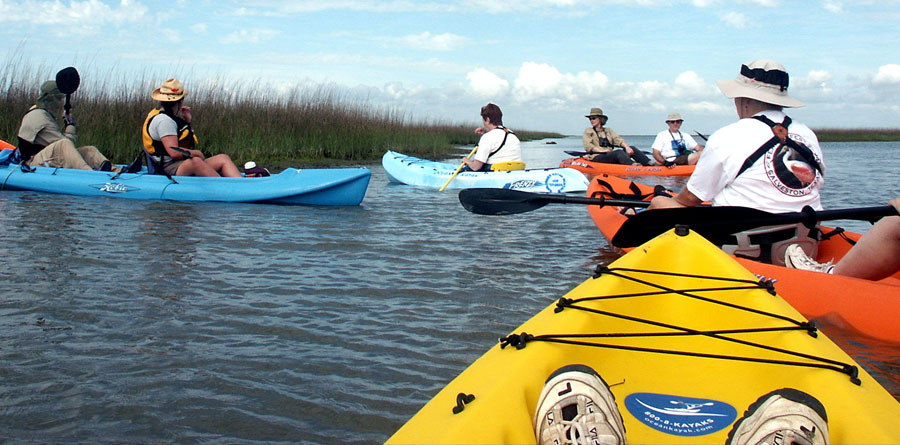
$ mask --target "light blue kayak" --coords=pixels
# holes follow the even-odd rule
[[[171,180],[163,175],[150,175],[145,172],[119,174],[109,172],[43,167],[35,167],[33,172],[23,172],[17,164],[0,165],[0,190],[22,190],[84,196],[106,196],[119,198],[188,201],[268,203],[295,205],[351,206],[360,204],[364,197],[372,172],[365,168],[317,169],[299,169],[289,168],[278,174],[259,178],[219,178],[176,176]]]
[[[449,185],[447,189],[489,188],[512,189],[533,192],[551,193],[582,192],[587,190],[588,180],[581,172],[570,168],[547,168],[506,171],[468,172],[460,172]],[[460,164],[450,164],[427,160],[390,151],[383,156],[382,163],[386,173],[392,182],[401,183],[416,186],[440,189],[458,168]]]

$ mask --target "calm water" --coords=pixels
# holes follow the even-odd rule
[[[504,335],[587,277],[595,265],[617,257],[580,205],[552,205],[528,214],[492,218],[468,214],[458,203],[457,194],[389,184],[379,164],[374,166],[371,184],[362,207],[322,208],[153,202],[60,196],[0,191],[0,263],[4,271],[0,298],[0,441],[32,442],[382,442],[450,380]],[[824,145],[829,176],[824,197],[826,208],[882,204],[900,193],[895,172],[900,156],[900,143]],[[824,328],[896,394],[900,394],[900,347],[875,343],[828,325]],[[580,138],[567,138],[554,145],[526,142],[525,155],[530,167],[556,166],[568,150],[581,150]],[[630,143],[647,148],[653,137],[631,137]],[[868,223],[849,223],[848,228],[865,231]],[[479,239],[498,240],[487,247]]]

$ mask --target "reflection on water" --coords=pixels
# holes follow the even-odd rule
[[[474,216],[461,208],[455,192],[438,192],[390,184],[377,164],[362,207],[321,208],[234,204],[200,204],[71,197],[0,191],[0,260],[5,271],[0,302],[0,436],[15,442],[158,442],[217,441],[382,442],[435,393],[504,335],[589,276],[596,264],[612,262],[621,253],[608,245],[581,205],[551,205],[531,213],[501,217]],[[876,144],[854,147],[825,145],[826,157],[860,161],[854,166],[831,162],[824,198],[828,207],[884,204],[888,196],[900,196],[897,183],[873,178],[893,178],[889,169],[900,151]],[[898,348],[848,334],[835,338],[897,395]],[[580,138],[568,138],[555,145],[524,143],[529,167],[552,167],[565,157],[564,150],[580,150]],[[646,148],[653,138],[628,138],[632,144]]]

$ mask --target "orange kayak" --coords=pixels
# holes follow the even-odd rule
[[[602,174],[610,174],[620,176],[690,176],[695,169],[695,165],[677,165],[671,168],[657,165],[653,166],[627,165],[595,162],[583,157],[564,159],[558,167],[562,168],[566,167],[575,169],[590,177]]]
[[[13,145],[1,139],[0,140],[0,150],[5,149],[16,149],[16,146]]]
[[[836,325],[854,329],[864,335],[892,342],[900,342],[900,283],[900,273],[879,281],[872,281],[787,268],[746,259],[738,258],[738,262],[755,274],[775,281],[775,290],[807,318],[823,318]],[[653,196],[654,187],[609,175],[599,175],[591,180],[587,193],[587,197],[599,197],[649,200]],[[852,247],[850,240],[857,240],[862,235],[837,228],[821,227],[827,238],[820,241],[817,258],[818,262],[837,261]],[[627,209],[619,207],[590,205],[587,209],[593,221],[607,238],[611,240],[628,216],[622,213]]]

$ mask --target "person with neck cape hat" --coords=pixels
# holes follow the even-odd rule
[[[114,166],[95,146],[86,146],[76,147],[75,143],[78,136],[75,121],[70,112],[63,115],[63,102],[66,95],[59,90],[56,80],[48,80],[41,85],[40,94],[36,102],[23,117],[18,133],[19,147],[24,161],[30,165],[89,170],[118,171],[119,167]],[[64,128],[61,129],[57,119],[63,116]]]

